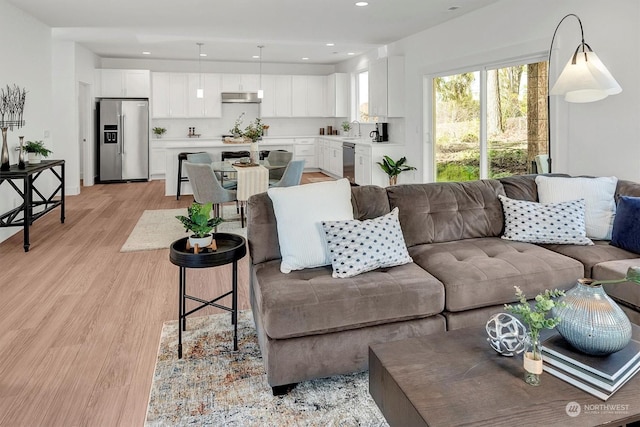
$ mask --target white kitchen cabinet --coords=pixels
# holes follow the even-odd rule
[[[328,171],[332,174],[339,177],[343,177],[343,154],[342,141],[330,141],[329,148],[330,155]]]
[[[188,75],[185,73],[153,73],[152,98],[152,117],[157,118],[183,118],[188,116]]]
[[[260,78],[259,74],[222,74],[222,92],[257,92],[260,88]]]
[[[332,117],[348,117],[349,82],[347,73],[334,73],[326,77],[326,96],[327,116]]]
[[[201,117],[216,118],[222,116],[220,88],[221,84],[221,77],[219,74],[205,73],[201,74],[197,73],[188,73],[188,90],[187,94],[188,104],[187,108],[188,112],[188,117]],[[200,86],[203,90],[203,98],[197,98],[197,90]]]
[[[102,69],[100,72],[101,86],[100,93],[102,97],[117,97],[140,98],[149,98],[150,94],[150,70],[134,70],[112,69]]]
[[[166,167],[165,163],[166,153],[166,149],[157,142],[159,141],[151,140],[150,156],[149,161],[149,174],[151,180],[164,179]]]
[[[260,106],[262,117],[291,117],[292,113],[292,76],[288,75],[262,75],[262,82],[264,96]]]
[[[355,148],[355,180],[358,185],[370,185],[372,182],[371,178],[372,166],[371,147],[365,145],[357,144]]]
[[[374,61],[369,64],[369,115],[373,117],[387,117],[387,75],[387,58],[382,58]]]
[[[318,166],[318,160],[316,142],[316,138],[296,138],[294,148],[294,160],[305,160],[305,169],[316,169]]]
[[[295,75],[292,78],[292,117],[326,117],[326,112],[325,101],[326,91],[325,76]]]
[[[369,111],[371,116],[384,117],[404,117],[404,57],[400,56],[392,56],[371,62],[369,68]]]

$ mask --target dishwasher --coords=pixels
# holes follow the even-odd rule
[[[350,183],[355,184],[355,144],[353,143],[343,142],[343,177],[349,179]]]

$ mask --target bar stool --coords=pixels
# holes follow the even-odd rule
[[[187,160],[187,155],[196,153],[184,152],[180,152],[178,155],[178,165],[177,182],[177,186],[176,199],[179,200],[181,191],[181,183],[189,181],[188,177],[182,175],[182,163]]]
[[[221,160],[223,161],[227,159],[236,159],[250,156],[250,152],[248,151],[222,151],[221,154]]]

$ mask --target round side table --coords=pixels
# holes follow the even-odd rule
[[[195,255],[192,249],[186,250],[187,236],[172,243],[170,247],[170,261],[179,267],[179,283],[178,354],[178,358],[182,358],[182,331],[186,330],[186,317],[191,314],[207,306],[211,306],[231,312],[234,329],[234,351],[238,350],[237,339],[237,262],[246,255],[246,239],[239,235],[228,233],[216,233],[215,238],[217,250],[213,251],[208,249]],[[207,268],[225,265],[232,263],[232,290],[209,301],[187,294],[186,289],[186,268]],[[186,299],[200,302],[202,304],[186,313]],[[229,295],[232,295],[232,307],[226,307],[216,302]]]

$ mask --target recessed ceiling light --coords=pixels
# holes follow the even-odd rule
[[[143,51],[142,54],[145,55],[149,55],[152,53],[148,51]]]
[[[252,58],[254,59],[258,59],[261,57],[258,55],[253,55]]]
[[[347,55],[352,56],[356,54],[353,52],[348,52]]]
[[[335,43],[326,43],[326,46],[330,47],[335,46]]]
[[[300,59],[305,60],[309,60],[309,57],[303,57]]]
[[[356,6],[363,7],[368,5],[368,2],[364,1],[359,1],[355,3]]]
[[[199,56],[202,57],[207,57],[207,54],[205,53],[200,53]]]

